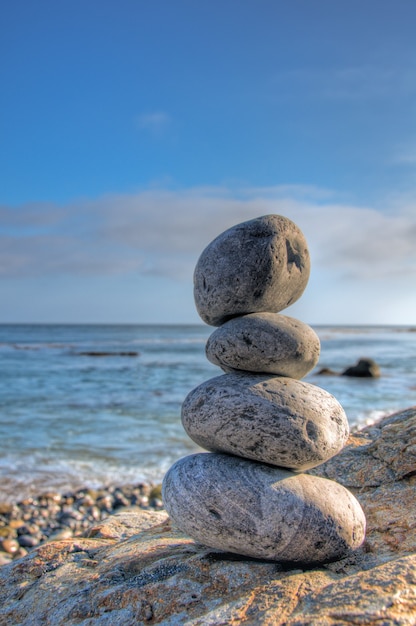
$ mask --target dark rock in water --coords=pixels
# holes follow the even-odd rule
[[[102,357],[114,357],[118,356],[125,357],[136,357],[140,355],[140,353],[136,351],[106,352],[108,351],[82,351],[84,352],[75,353],[79,356]]]
[[[347,368],[341,375],[345,376],[356,377],[360,377],[375,378],[380,377],[381,373],[378,364],[374,360],[367,358],[360,358],[356,365]]]
[[[277,215],[267,215],[237,225],[225,231],[210,243],[202,253],[197,263],[194,274],[194,293],[196,308],[203,321],[210,325],[219,326],[229,319],[238,315],[262,311],[277,312],[284,309],[295,302],[302,294],[308,281],[310,270],[310,259],[306,241],[300,229],[287,218]]]
[[[317,375],[323,375],[334,376],[338,375],[338,373],[331,369],[326,367],[322,368],[317,372]]]
[[[207,358],[213,363],[220,366],[224,371],[241,370],[258,373],[267,373],[299,379],[303,378],[318,362],[320,351],[320,342],[318,337],[311,327],[294,318],[276,313],[260,312],[233,318],[214,331],[207,341],[206,350]]]
[[[188,394],[182,406],[182,423],[187,433],[198,445],[211,451],[231,453],[243,457],[287,468],[302,470],[316,466],[339,452],[345,443],[349,430],[348,423],[344,410],[336,399],[326,391],[316,386],[289,378],[237,372],[219,376],[204,382]]]
[[[365,517],[359,504],[352,494],[336,482],[304,474],[298,474],[228,455],[202,453],[185,457],[172,466],[166,475],[163,484],[163,499],[166,509],[179,528],[205,545],[250,557],[302,563],[321,563],[346,556],[350,550],[358,548],[364,540],[365,530]]]

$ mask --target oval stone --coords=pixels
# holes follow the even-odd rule
[[[164,478],[162,493],[165,508],[178,527],[197,541],[214,548],[256,558],[305,563],[321,563],[341,558],[360,546],[365,537],[365,516],[357,500],[347,489],[335,482],[326,479],[305,474],[298,474],[224,454],[202,453],[185,457],[174,464]]]
[[[274,377],[239,372],[220,375],[204,382],[188,394],[182,406],[182,423],[189,437],[201,447],[214,452],[225,452],[278,466],[301,470],[312,468],[327,460],[341,450],[349,434],[349,426],[344,410],[337,400],[326,391],[314,385],[284,377]]]
[[[302,295],[308,281],[310,270],[310,259],[306,241],[300,229],[288,218],[278,215],[266,215],[234,226],[221,234],[208,245],[202,253],[197,263],[194,274],[194,297],[197,310],[203,321],[210,325],[219,326],[230,318],[248,313],[264,311],[279,312],[293,303]]]
[[[276,375],[300,379],[316,366],[320,353],[320,342],[318,337],[311,327],[294,318],[275,313],[261,312],[233,318],[215,330],[209,338],[206,345],[206,355],[209,361],[221,367],[224,371],[241,370],[258,373],[271,373]]]

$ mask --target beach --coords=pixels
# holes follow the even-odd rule
[[[90,528],[113,514],[127,509],[134,510],[163,510],[160,485],[140,484],[106,487],[95,489],[85,488],[63,494],[51,491],[13,503],[0,502],[0,566],[8,564],[13,560],[24,556],[32,549],[46,542],[82,536]]]

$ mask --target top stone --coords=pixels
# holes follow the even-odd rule
[[[203,321],[210,325],[219,326],[235,316],[256,312],[280,312],[300,298],[307,284],[310,271],[310,259],[306,241],[300,229],[286,217],[275,215],[266,215],[236,225],[222,233],[209,244],[202,253],[197,263],[194,274],[194,297],[197,310]]]

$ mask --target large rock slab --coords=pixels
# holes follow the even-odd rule
[[[216,626],[223,624],[250,626],[350,626],[354,624],[375,624],[415,626],[416,608],[416,407],[389,417],[350,437],[348,446],[335,457],[312,471],[345,483],[355,494],[367,516],[366,542],[349,557],[323,566],[306,568],[240,557],[202,546],[178,530],[163,512],[123,511],[90,529],[88,537],[58,541],[41,546],[22,559],[0,568],[0,624],[34,626],[80,626],[143,626],[147,624],[160,624],[168,626]]]
[[[219,366],[225,371],[241,370],[257,373],[270,373],[280,376],[285,376],[297,379],[301,379],[314,368],[318,361],[320,353],[320,342],[318,337],[311,327],[294,318],[276,313],[261,312],[237,317],[230,320],[214,331],[208,339],[206,346],[206,355],[209,361]]]
[[[338,483],[306,474],[298,474],[228,455],[211,453],[200,453],[185,457],[174,464],[164,478],[162,495],[166,509],[179,528],[203,544],[219,549],[256,558],[305,563],[320,563],[345,557],[349,551],[360,546],[365,538],[365,519],[362,509],[352,494]]]
[[[197,263],[194,274],[194,297],[197,310],[204,322],[211,325],[218,326],[234,316],[261,311],[279,312],[295,302],[302,294],[308,282],[310,270],[310,259],[306,241],[300,229],[286,217],[275,215],[266,215],[234,226],[221,234],[208,245],[202,253]]]
[[[207,380],[189,393],[182,405],[182,423],[189,437],[203,448],[211,451],[224,452],[287,468],[303,470],[316,466],[340,451],[346,442],[349,430],[348,422],[343,408],[333,396],[326,391],[314,385],[284,377],[274,377],[239,372],[226,374]]]

